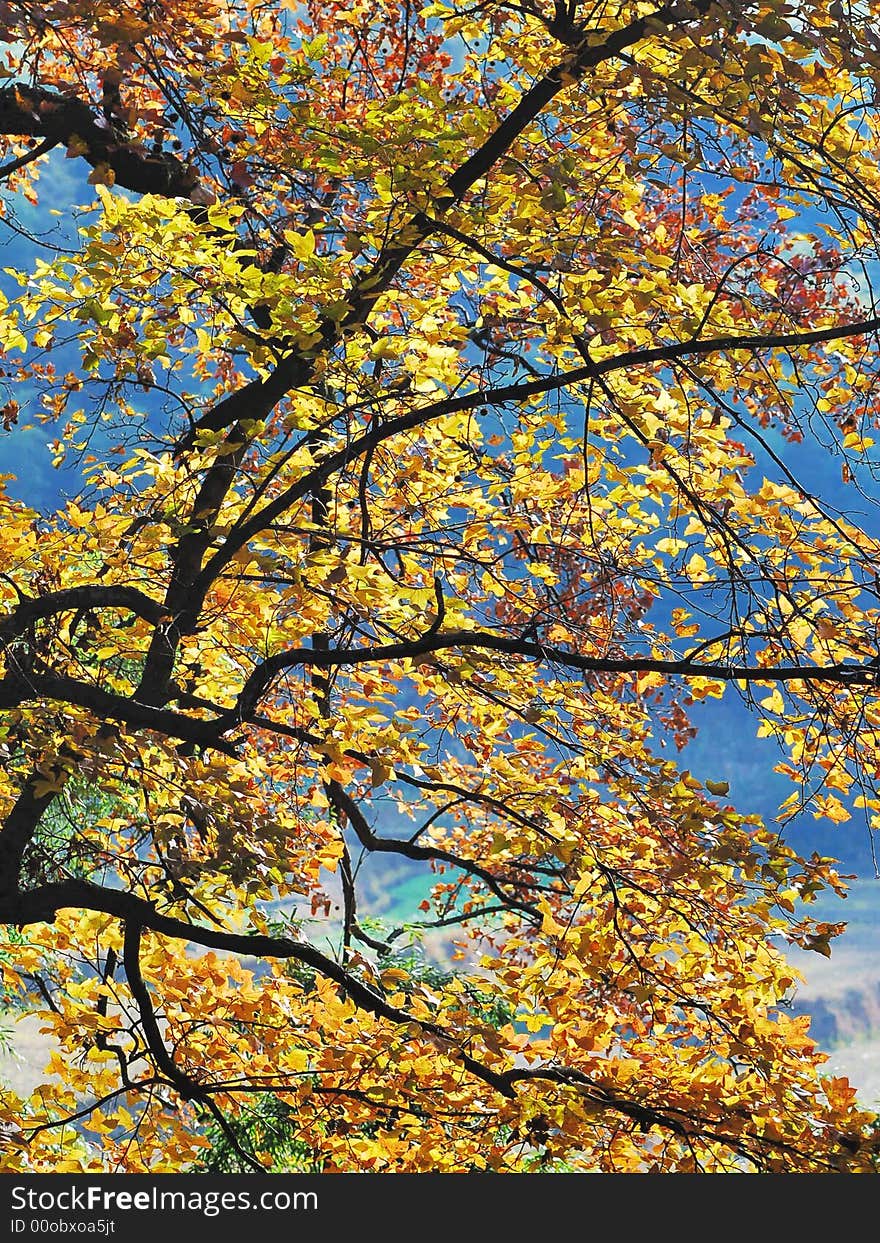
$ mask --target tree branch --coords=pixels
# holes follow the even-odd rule
[[[40,137],[53,146],[62,143],[70,147],[74,140],[80,140],[82,157],[94,168],[104,164],[113,171],[117,185],[133,192],[189,199],[198,184],[198,175],[195,169],[171,153],[150,154],[138,143],[121,141],[110,127],[102,124],[90,105],[76,98],[39,87],[17,83],[0,88],[0,134]]]
[[[58,140],[51,138],[46,138],[35,147],[17,158],[10,161],[0,167],[0,180],[4,180],[20,169],[34,162],[58,145]]]
[[[714,678],[722,681],[830,683],[848,687],[877,685],[877,666],[836,663],[822,667],[701,664],[686,658],[670,659],[636,656],[620,658],[589,656],[554,646],[484,631],[461,630],[442,634],[428,634],[416,639],[372,647],[331,649],[327,651],[299,648],[279,653],[256,666],[244,686],[228,727],[248,717],[271,682],[279,672],[296,666],[326,668],[401,660],[416,660],[435,652],[448,649],[494,651],[538,660],[588,673],[630,674],[654,672],[669,676]]]
[[[39,597],[23,597],[17,606],[0,624],[0,647],[11,639],[27,631],[36,621],[67,611],[91,611],[103,608],[110,608],[129,611],[154,625],[158,625],[167,614],[165,607],[147,596],[137,588],[125,586],[87,585],[51,592]]]
[[[415,843],[398,839],[386,839],[378,837],[372,830],[356,803],[337,780],[326,783],[329,797],[339,811],[344,812],[362,846],[369,851],[377,853],[392,853],[415,860],[444,862],[480,879],[508,909],[513,909],[533,919],[536,915],[535,907],[506,894],[501,887],[505,882],[473,861],[441,848],[420,846]]]
[[[712,0],[695,0],[689,5],[669,4],[613,32],[602,42],[584,44],[555,67],[529,90],[484,143],[446,180],[447,193],[439,195],[435,202],[435,208],[444,213],[461,200],[470,188],[496,164],[520,135],[558,93],[582,78],[587,72],[637,43],[655,28],[672,28],[703,13],[711,7]],[[375,302],[388,288],[407,260],[439,226],[439,221],[423,210],[410,217],[383,248],[369,268],[358,276],[344,299],[350,309],[339,322],[323,318],[319,330],[321,341],[315,352],[331,348],[343,333],[366,320]],[[181,449],[191,448],[198,430],[218,431],[230,425],[234,406],[221,403],[201,417],[181,444]],[[286,371],[290,363],[286,360],[280,364],[279,371]]]
[[[165,936],[202,946],[250,956],[296,960],[336,983],[358,1008],[402,1026],[416,1025],[428,1035],[437,1039],[464,1068],[511,1100],[516,1095],[505,1076],[486,1067],[459,1048],[453,1034],[388,1003],[381,995],[336,962],[307,943],[259,934],[234,934],[211,929],[159,913],[149,902],[125,891],[108,889],[85,881],[69,880],[44,886],[37,890],[0,903],[0,921],[25,925],[37,922],[52,922],[58,911],[68,908],[101,912],[124,920],[129,951],[125,957],[126,974],[132,987],[131,966],[135,981],[132,992],[143,1016],[152,1014],[152,1005],[134,958],[142,930],[148,928]],[[182,1073],[171,1060],[163,1044],[165,1056],[160,1067],[175,1084]],[[198,1086],[183,1075],[189,1098],[198,1096]],[[159,1030],[154,1021],[144,1031]]]
[[[125,921],[124,962],[129,986],[140,1013],[144,1032],[157,1065],[183,1098],[207,1107],[212,1085],[200,1085],[180,1070],[165,1047],[148,991],[140,971],[140,939],[146,927],[165,936],[244,955],[299,960],[340,985],[355,1005],[402,1028],[422,1031],[473,1076],[509,1100],[517,1099],[516,1084],[543,1080],[574,1091],[600,1107],[628,1118],[646,1131],[655,1126],[683,1139],[692,1133],[695,1121],[701,1124],[695,1135],[712,1126],[711,1138],[758,1164],[762,1152],[793,1152],[791,1145],[740,1129],[726,1135],[714,1120],[672,1107],[656,1106],[643,1099],[632,1100],[612,1091],[578,1069],[555,1064],[494,1070],[464,1051],[451,1034],[437,1024],[421,1019],[389,1003],[378,993],[312,946],[286,938],[220,932],[159,914],[151,904],[131,894],[74,880],[47,886],[32,894],[22,895],[16,904],[0,903],[0,920],[22,924],[50,921],[58,911],[67,907],[108,913]],[[253,1162],[236,1144],[240,1155]],[[223,1090],[235,1091],[234,1087],[223,1085]]]
[[[593,381],[612,372],[657,362],[666,363],[682,358],[731,351],[752,351],[780,348],[796,348],[859,336],[880,330],[880,316],[812,331],[746,336],[730,334],[703,340],[689,340],[625,352],[554,375],[444,399],[383,422],[341,448],[328,453],[312,470],[246,521],[232,528],[222,545],[206,564],[201,575],[203,590],[240,548],[314,488],[317,482],[325,480],[363,454],[397,434],[414,429],[434,419],[476,408],[517,403],[582,382]]]
[[[0,708],[16,707],[35,699],[50,700],[86,708],[102,720],[114,720],[201,747],[212,747],[232,756],[236,753],[233,744],[222,741],[223,719],[211,721],[200,720],[108,692],[99,687],[69,677],[30,673],[26,680],[16,675],[8,675],[0,681]]]

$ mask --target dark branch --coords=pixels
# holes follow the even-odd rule
[[[59,911],[69,908],[107,913],[124,921],[131,954],[124,958],[130,986],[129,964],[137,982],[140,968],[135,965],[134,952],[143,929],[150,929],[163,935],[202,946],[260,958],[294,959],[312,968],[337,984],[358,1008],[398,1025],[411,1027],[414,1023],[427,1035],[436,1038],[465,1069],[508,1098],[516,1096],[505,1075],[491,1070],[458,1048],[454,1035],[435,1024],[423,1021],[391,1004],[370,986],[348,972],[342,966],[307,943],[259,934],[234,934],[211,929],[160,913],[147,901],[127,892],[109,889],[83,881],[70,880],[46,886],[6,902],[0,901],[0,921],[24,925],[40,922],[51,922]],[[152,1012],[152,1005],[142,980],[131,989],[142,1014]],[[182,1072],[173,1062],[159,1066],[162,1070],[176,1084]],[[189,1097],[198,1097],[198,1086],[184,1076]]]
[[[330,781],[327,786],[329,795],[337,810],[344,812],[362,846],[369,851],[379,853],[393,853],[415,860],[444,862],[480,879],[507,908],[534,917],[535,908],[506,894],[501,886],[506,883],[473,861],[441,848],[420,846],[410,841],[378,837],[372,830],[356,803],[337,781]]]
[[[396,435],[442,417],[476,408],[517,403],[579,383],[593,381],[615,371],[655,363],[669,363],[681,358],[731,351],[754,351],[779,348],[796,348],[859,336],[880,330],[880,316],[814,331],[745,336],[731,334],[703,340],[690,340],[626,352],[558,374],[449,398],[416,409],[382,424],[322,458],[313,469],[261,510],[232,529],[221,547],[207,563],[202,573],[203,590],[237,551],[279,517],[293,504],[307,496],[316,485],[352,463],[355,459]]]
[[[223,741],[219,722],[200,720],[108,692],[96,686],[67,677],[30,673],[26,680],[17,675],[8,675],[0,681],[0,708],[16,707],[31,700],[52,700],[89,709],[101,720],[115,720],[136,728],[149,730],[200,747],[212,747],[231,755],[236,753],[231,743]]]
[[[26,632],[36,621],[64,612],[73,610],[84,612],[107,608],[129,611],[156,626],[167,613],[165,608],[134,587],[87,585],[53,592],[34,598],[22,598],[13,612],[0,622],[0,647],[11,639]]]
[[[639,42],[653,28],[671,28],[705,12],[711,5],[711,0],[696,0],[692,5],[664,5],[653,13],[611,33],[606,40],[598,43],[585,43],[574,54],[570,54],[530,89],[490,136],[447,180],[447,193],[436,198],[436,206],[442,213],[461,201],[469,189],[497,163],[521,134],[559,92],[581,79],[587,72]],[[408,259],[438,228],[438,219],[420,210],[408,220],[380,252],[369,268],[360,274],[344,298],[349,309],[340,321],[324,319],[319,330],[321,339],[313,355],[331,347],[343,332],[366,321],[375,302],[389,287]],[[221,403],[202,417],[181,444],[182,450],[191,447],[199,430],[220,431],[240,417],[236,405]],[[280,363],[278,372],[287,372],[290,367],[290,359]],[[245,390],[256,396],[253,383]],[[262,409],[265,403],[260,394],[259,404]],[[307,355],[300,355],[298,360],[306,361]]]
[[[838,663],[822,667],[741,665],[737,664],[702,664],[687,658],[677,660],[635,656],[620,658],[586,656],[566,649],[485,631],[466,630],[437,634],[428,633],[416,639],[372,647],[330,649],[325,651],[303,648],[292,649],[269,658],[254,669],[242,690],[237,707],[230,715],[230,725],[248,717],[276,674],[296,666],[326,668],[401,660],[417,660],[438,651],[449,649],[493,651],[531,659],[583,672],[602,674],[630,674],[654,672],[669,676],[714,678],[720,681],[830,683],[848,687],[875,685],[878,679],[876,666]]]
[[[153,154],[134,141],[121,141],[119,137],[88,104],[78,99],[39,87],[14,84],[0,88],[0,133],[17,136],[35,136],[52,146],[62,143],[69,146],[77,139],[82,145],[81,156],[94,168],[104,164],[114,173],[116,185],[137,193],[189,199],[198,184],[198,174],[191,166],[170,153]]]

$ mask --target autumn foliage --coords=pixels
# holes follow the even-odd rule
[[[880,328],[869,283],[880,236],[880,7],[875,0],[450,3],[216,0],[51,0],[0,6],[6,47],[0,101],[6,222],[32,239],[7,249],[0,307],[6,428],[43,421],[60,465],[81,467],[77,493],[49,514],[27,507],[25,479],[0,494],[0,824],[0,945],[5,1005],[39,1011],[55,1048],[44,1084],[27,1100],[2,1092],[3,1168],[137,1172],[216,1168],[339,1171],[830,1171],[874,1169],[875,1124],[845,1080],[826,1077],[806,1019],[792,1016],[791,943],[826,953],[838,927],[809,919],[813,896],[843,886],[830,859],[796,853],[802,817],[878,819],[880,532],[872,506]],[[693,704],[726,696],[751,704],[767,764],[792,778],[779,821],[765,825],[719,775],[686,767]],[[367,896],[405,873],[412,910],[382,921]],[[800,480],[804,440],[827,464],[827,496]]]

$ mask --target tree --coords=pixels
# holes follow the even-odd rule
[[[29,1100],[2,1098],[8,1169],[187,1170],[223,1148],[222,1167],[400,1170],[819,1171],[874,1169],[875,1123],[845,1079],[828,1078],[805,1019],[791,1015],[790,942],[827,954],[839,926],[808,917],[815,894],[844,887],[831,859],[795,850],[799,818],[848,819],[856,806],[877,826],[878,531],[872,498],[879,328],[870,283],[880,232],[877,4],[821,0],[463,3],[49,0],[0,8],[8,49],[0,105],[7,221],[36,245],[8,273],[0,318],[9,426],[34,417],[58,427],[57,459],[82,465],[80,490],[51,514],[34,512],[7,488],[0,527],[3,748],[0,912],[5,995],[41,1010],[56,1042],[51,1079]],[[774,824],[733,805],[721,774],[685,768],[693,704],[733,695],[748,702],[794,790]],[[362,883],[397,859],[421,875],[424,901],[399,927],[366,918]],[[804,443],[833,464],[825,494],[801,480]]]

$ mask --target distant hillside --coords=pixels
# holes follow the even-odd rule
[[[831,922],[846,921],[847,928],[843,935],[832,942],[831,958],[804,951],[789,951],[789,958],[806,979],[798,989],[793,1009],[798,1013],[808,1013],[812,1020],[812,1030],[822,1047],[829,1050],[857,1041],[880,1038],[880,880],[860,880],[853,883],[847,899],[823,898],[809,910],[817,918]]]

